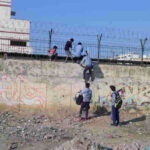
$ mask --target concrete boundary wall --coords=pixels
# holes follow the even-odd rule
[[[71,107],[75,107],[75,102],[74,104],[73,98],[76,92],[84,88],[84,82],[82,78],[82,74],[83,70],[78,64],[70,63],[57,62],[30,60],[0,60],[0,103],[5,104],[11,106],[18,105],[39,105],[43,110],[50,105],[56,104],[60,106],[64,105]],[[109,65],[101,65],[95,64],[94,69],[95,75],[95,79],[92,83],[90,80],[91,88],[93,92],[93,96],[92,101],[103,106],[111,106],[111,92],[109,88],[111,84],[115,85],[118,89],[122,88],[121,95],[124,101],[123,108],[130,107],[137,107],[144,106],[148,107],[150,104],[150,83],[149,78],[150,68],[148,67],[129,66]]]

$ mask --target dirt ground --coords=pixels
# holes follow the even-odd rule
[[[104,149],[108,150],[115,149],[121,150],[125,149],[132,150],[146,149],[150,144],[150,110],[141,111],[139,110],[131,109],[127,111],[123,110],[120,111],[120,126],[116,127],[111,126],[111,117],[110,112],[102,108],[98,111],[92,110],[90,113],[90,120],[79,120],[77,110],[72,110],[65,108],[61,109],[55,109],[55,111],[49,110],[43,111],[37,108],[27,108],[20,111],[10,108],[0,109],[0,150],[97,150]]]

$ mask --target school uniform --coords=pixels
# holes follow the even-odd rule
[[[92,73],[92,69],[93,67],[91,59],[88,55],[86,56],[84,56],[80,64],[83,65],[84,63],[85,67],[83,73],[83,77],[85,80],[86,76],[86,73],[89,69],[90,76]]]
[[[113,125],[117,126],[119,123],[119,110],[115,108],[115,104],[117,93],[117,91],[115,91],[114,93],[113,91],[112,98],[112,113],[111,111],[112,119],[112,125]]]
[[[70,49],[71,47],[72,49],[72,42],[71,41],[67,41],[64,48],[66,55],[67,56],[65,61],[67,62],[69,56],[70,57],[71,57],[72,60],[72,55]]]
[[[80,117],[82,114],[83,109],[85,108],[85,113],[86,111],[85,116],[87,120],[88,118],[88,111],[90,107],[90,102],[92,95],[92,91],[88,88],[83,89],[80,93],[82,96],[83,94],[83,102],[82,102],[79,114]]]
[[[75,58],[73,58],[75,62],[78,60],[80,60],[84,57],[80,54],[83,52],[83,46],[81,45],[77,45],[75,48],[75,52],[72,53],[74,57]]]
[[[56,59],[58,55],[56,49],[53,48],[48,51],[49,53],[50,58],[51,60],[55,60]]]

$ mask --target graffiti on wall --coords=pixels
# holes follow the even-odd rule
[[[129,106],[133,107],[142,106],[146,106],[150,105],[150,86],[148,85],[139,85],[141,86],[135,85],[133,84],[132,86],[130,85],[123,86],[122,90],[119,92],[123,100],[123,106],[125,107]],[[99,96],[99,101],[100,105],[111,106],[112,101],[111,94],[112,93],[108,93],[108,94],[105,95],[107,96]]]
[[[20,75],[18,76],[14,79],[10,78],[6,75],[2,75],[4,76],[0,76],[0,103],[3,103],[9,105],[23,104],[26,105],[41,105],[41,107],[44,107],[45,102],[46,98],[46,88],[45,84],[40,84],[30,83],[24,76]]]
[[[40,83],[34,83],[30,82],[27,78],[21,75],[17,76],[16,78],[12,78],[6,75],[2,75],[4,76],[0,76],[0,103],[3,103],[9,105],[23,104],[24,105],[39,105],[42,107],[46,106],[47,101],[48,97],[53,100],[57,101],[58,100],[64,103],[64,99],[67,103],[66,99],[70,100],[74,95],[75,91],[84,88],[78,85],[76,87],[73,83],[73,85],[69,85],[65,83],[63,86],[58,85],[57,87],[52,86],[50,91],[47,90],[47,88],[46,84]],[[123,105],[124,107],[129,106],[134,106],[132,107],[141,106],[146,106],[150,105],[150,85],[148,84],[140,84],[142,85],[134,84],[128,84],[130,85],[122,83],[118,84],[118,87],[122,87],[122,89],[120,92],[120,94],[123,100]],[[111,106],[111,102],[112,98],[111,97],[111,93],[109,87],[105,85],[105,86],[101,84],[102,89],[99,89],[95,86],[93,86],[93,101],[97,100],[97,95],[95,94],[99,94],[98,103],[101,105],[107,106]]]

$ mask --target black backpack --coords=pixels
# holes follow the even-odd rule
[[[77,105],[81,105],[81,104],[83,101],[83,96],[79,94],[79,95],[75,97],[76,103]]]
[[[116,95],[115,106],[116,109],[120,109],[122,105],[123,102],[119,93],[117,91]]]

